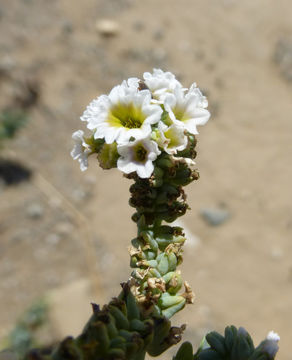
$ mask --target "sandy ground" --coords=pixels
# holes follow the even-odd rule
[[[23,88],[23,84],[33,82],[39,85],[40,100],[30,109],[30,121],[15,140],[6,144],[1,153],[2,158],[17,160],[33,171],[32,179],[17,186],[1,186],[0,219],[0,337],[5,334],[25,308],[35,299],[51,290],[89,276],[94,286],[94,301],[103,302],[118,293],[119,283],[129,276],[127,245],[135,235],[135,226],[129,219],[133,211],[127,204],[129,182],[117,171],[103,172],[92,159],[89,170],[83,174],[69,156],[72,132],[82,127],[79,117],[88,103],[96,96],[107,92],[124,78],[141,75],[156,66],[174,72],[187,87],[195,80],[208,97],[213,117],[200,131],[197,163],[201,179],[186,189],[191,210],[183,221],[193,237],[186,246],[182,269],[184,278],[190,282],[196,294],[195,304],[186,308],[174,319],[174,323],[188,322],[185,338],[197,345],[205,332],[213,329],[220,330],[230,324],[247,327],[257,343],[272,329],[281,335],[279,360],[291,360],[290,342],[292,331],[292,219],[291,214],[292,84],[289,80],[289,53],[275,55],[279,41],[292,41],[291,2],[287,0],[248,0],[244,1],[228,0],[147,0],[85,0],[81,1],[51,0],[11,0],[0,2],[0,103],[2,110]],[[216,227],[209,226],[200,215],[202,208],[223,206],[232,214],[225,223]],[[96,22],[109,17],[120,27],[113,37],[104,37],[96,30]]]

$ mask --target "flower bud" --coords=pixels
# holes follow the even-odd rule
[[[109,169],[117,167],[117,162],[119,155],[117,151],[117,145],[116,143],[108,144],[105,143],[101,148],[98,154],[99,165],[104,169]]]

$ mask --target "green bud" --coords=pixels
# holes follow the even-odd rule
[[[166,309],[174,305],[176,305],[180,303],[184,300],[185,300],[182,296],[176,295],[171,295],[166,292],[162,294],[158,302],[159,307],[162,309]]]
[[[105,142],[104,139],[94,139],[94,136],[90,136],[92,137],[86,138],[84,139],[86,143],[87,144],[88,144],[94,153],[99,153],[100,150]]]
[[[108,307],[111,314],[114,318],[118,329],[129,329],[129,322],[127,318],[122,311],[115,306],[113,305],[109,305]]]
[[[156,206],[155,210],[158,214],[159,217],[159,213],[166,212],[169,210],[169,205],[167,204],[163,203],[161,204],[157,206]]]
[[[98,154],[98,158],[100,166],[104,169],[108,169],[115,168],[117,165],[117,161],[119,157],[119,155],[117,151],[117,145],[116,143],[108,144],[105,143],[101,148]]]
[[[271,360],[271,359],[267,357],[267,355],[260,352],[259,351],[255,351],[248,360]]]
[[[232,349],[231,356],[231,360],[245,360],[249,358],[253,351],[250,347],[247,340],[246,340],[244,336],[238,336]]]
[[[166,192],[170,195],[180,196],[179,195],[180,193],[178,188],[177,187],[167,183],[165,183],[161,188],[161,190]]]
[[[144,252],[146,256],[147,261],[148,260],[152,260],[155,259],[155,258],[157,254],[156,252],[150,251],[146,251]]]
[[[136,319],[134,319],[130,321],[130,329],[134,331],[140,332],[144,332],[147,328],[147,326],[143,321]]]
[[[160,273],[157,269],[153,268],[152,267],[149,271],[149,273],[151,276],[152,277],[161,278],[161,274]]]
[[[218,333],[214,331],[206,335],[206,339],[209,344],[211,347],[213,349],[223,357],[226,356],[227,348],[226,350],[225,343],[225,338],[221,335]]]
[[[153,186],[156,188],[160,187],[163,183],[163,179],[154,179],[153,182]]]
[[[172,125],[172,120],[171,120],[167,111],[163,110],[162,116],[161,117],[161,121],[165,123],[168,126]]]
[[[115,338],[110,341],[110,348],[118,348],[123,350],[124,352],[126,349],[126,340],[121,336],[116,336]]]
[[[161,275],[162,275],[166,274],[169,270],[169,264],[168,257],[167,255],[163,253],[158,263],[157,268]]]
[[[139,345],[137,343],[131,342],[127,342],[126,345],[126,357],[122,359],[124,360],[131,359],[136,359],[136,357],[139,351]]]
[[[122,330],[119,330],[119,336],[123,337],[126,341],[126,342],[130,342],[132,341],[134,337],[140,337],[139,333],[137,332],[132,332],[124,329],[120,329]]]
[[[165,317],[169,319],[182,309],[184,308],[186,302],[185,298],[181,297],[181,301],[171,306],[164,310],[162,310],[162,313]]]
[[[173,360],[193,360],[193,348],[191,343],[189,342],[184,342],[180,347],[177,353],[173,358]]]
[[[167,271],[174,271],[176,269],[177,263],[177,259],[176,255],[172,252],[171,251],[168,255],[168,268],[169,270]]]
[[[181,276],[178,272],[171,272],[166,275],[171,274],[172,274],[170,279],[167,282],[167,292],[172,295],[175,295],[181,288],[183,284],[183,282]]]
[[[104,354],[108,351],[110,344],[110,340],[108,334],[106,325],[101,321],[100,320],[91,324],[87,332],[85,332],[77,338],[77,344],[82,346],[80,347],[85,348],[86,348],[88,352],[94,352],[96,351],[96,347],[97,345],[97,350],[100,354]],[[94,347],[93,344],[97,344]]]
[[[168,201],[168,193],[164,191],[165,192],[161,191],[157,197],[155,201],[156,206],[157,205],[164,204]]]
[[[107,358],[110,359],[126,359],[125,351],[121,349],[117,348],[113,349],[110,349],[107,354]],[[99,359],[101,359],[100,357]]]
[[[157,251],[158,249],[158,245],[153,236],[153,232],[149,231],[143,231],[138,234],[142,237],[146,244],[149,244],[151,248],[153,251]]]
[[[214,350],[209,348],[204,350],[196,356],[195,355],[194,360],[223,360],[221,356]]]
[[[155,166],[154,169],[153,174],[155,179],[159,180],[163,178],[164,172],[159,166]]]
[[[134,296],[130,290],[129,291],[129,292],[126,299],[127,311],[127,316],[129,320],[138,319],[140,319],[140,313],[138,305]]]
[[[148,260],[150,261],[145,261],[145,264],[147,264],[147,266],[154,268],[158,267],[156,266],[158,265],[156,260]]]
[[[234,344],[235,340],[237,336],[237,328],[234,326],[229,326],[225,328],[225,344],[228,352],[230,353]]]
[[[171,279],[172,279],[175,274],[175,272],[169,272],[163,276],[163,280],[164,280],[167,285]]]
[[[164,340],[166,339],[169,334],[171,327],[170,321],[166,318],[156,318],[154,324],[154,330],[153,339],[151,343],[147,348],[147,351],[149,355],[154,357],[159,355],[169,347],[171,345],[166,345]]]
[[[116,327],[115,325],[115,321],[113,316],[109,313],[108,315],[110,320],[106,325],[107,329],[107,332],[110,339],[111,339],[117,336],[118,332]]]
[[[169,156],[165,154],[161,154],[164,156],[160,156],[156,161],[156,163],[155,165],[160,168],[165,169],[173,167],[173,162],[169,157]]]

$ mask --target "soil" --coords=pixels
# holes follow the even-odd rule
[[[186,188],[191,209],[183,221],[191,235],[185,251],[182,273],[196,292],[196,300],[174,319],[175,324],[188,323],[185,339],[197,345],[208,330],[222,331],[225,325],[233,324],[246,327],[257,343],[272,329],[281,335],[279,360],[291,360],[290,340],[292,332],[292,204],[291,200],[292,106],[292,85],[291,81],[292,47],[285,46],[279,49],[279,43],[292,41],[291,0],[256,0],[237,1],[233,0],[147,0],[88,0],[78,1],[56,0],[12,0],[0,2],[0,106],[2,110],[13,105],[20,107],[28,114],[30,119],[14,140],[5,143],[1,152],[1,160],[19,164],[31,175],[13,183],[1,181],[0,224],[0,337],[6,334],[19,316],[33,301],[51,290],[85,277],[90,277],[95,293],[94,302],[103,302],[119,292],[119,283],[129,277],[127,246],[135,234],[135,226],[130,219],[133,210],[128,205],[130,181],[123,178],[117,170],[104,171],[99,168],[95,159],[91,159],[88,171],[83,173],[69,155],[72,146],[71,133],[85,126],[78,120],[88,103],[128,77],[139,76],[155,67],[171,71],[188,87],[194,80],[208,97],[212,118],[199,134],[197,165],[200,172],[200,180]],[[203,208],[221,208],[228,209],[230,216],[222,225],[210,226],[200,214]],[[99,21],[109,19],[114,22],[112,30],[101,31]]]

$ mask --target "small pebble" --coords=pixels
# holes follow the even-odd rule
[[[223,79],[218,77],[216,79],[215,77],[214,84],[218,89],[222,89],[224,88],[224,84],[225,84]]]
[[[230,213],[228,210],[220,208],[203,208],[202,210],[201,208],[200,214],[207,223],[212,226],[217,226],[223,224],[224,222],[230,218]]]
[[[38,219],[42,217],[44,212],[43,206],[37,203],[34,203],[30,205],[29,206],[27,209],[27,213],[30,218],[34,219]]]
[[[292,38],[280,38],[276,44],[274,52],[274,58],[273,56],[274,61],[278,66],[280,70],[280,72],[283,78],[288,81],[292,81]]]
[[[205,54],[203,50],[200,50],[198,49],[194,51],[194,57],[196,61],[200,61],[204,60],[205,56]]]
[[[80,201],[84,200],[87,196],[87,195],[86,191],[81,188],[77,189],[75,189],[72,194],[74,199],[74,200],[79,201]]]
[[[141,31],[145,28],[145,24],[143,22],[139,21],[135,21],[133,24],[133,29],[137,31]]]
[[[16,65],[16,61],[11,56],[7,55],[8,56],[3,57],[0,62],[0,74],[5,75],[9,74],[9,73],[15,69]]]
[[[162,48],[157,48],[152,51],[151,52],[150,57],[151,55],[151,60],[153,60],[155,62],[161,62],[166,61],[167,57],[167,55],[166,51]]]
[[[69,34],[73,32],[73,26],[72,22],[68,20],[64,20],[61,25],[62,32],[66,34]]]
[[[27,228],[21,228],[17,231],[15,232],[11,238],[11,242],[15,243],[19,243],[24,242],[28,240],[29,242],[33,238],[31,230]]]
[[[62,203],[62,200],[60,198],[56,197],[51,197],[49,200],[49,204],[51,207],[56,209],[61,207]]]
[[[46,243],[50,245],[56,245],[60,242],[61,236],[59,234],[51,233],[53,234],[49,234],[45,239]]]
[[[278,247],[274,247],[272,248],[270,253],[272,258],[275,260],[280,260],[283,256],[284,254],[282,249]]]
[[[165,33],[163,29],[162,28],[158,28],[160,29],[156,29],[153,33],[153,37],[155,41],[156,40],[158,41],[163,39],[165,35]]]
[[[53,273],[47,273],[44,275],[44,279],[47,285],[51,287],[55,287],[59,284],[60,280],[60,278]]]
[[[98,20],[96,23],[96,28],[100,35],[107,37],[117,36],[120,30],[119,26],[117,22],[109,19],[101,19],[103,20]]]
[[[48,258],[49,251],[48,250],[48,246],[43,246],[43,247],[35,249],[32,254],[33,254],[33,257],[41,263],[43,264],[44,260],[47,260]]]
[[[179,42],[178,46],[179,50],[186,53],[190,52],[191,48],[191,44],[190,42],[186,40],[183,40]]]
[[[90,174],[86,174],[84,178],[84,179],[87,184],[92,185],[96,184],[96,176]]]
[[[57,223],[56,229],[55,229],[58,234],[64,236],[66,236],[72,233],[73,231],[73,227],[71,223],[67,222],[62,222],[58,224]]]
[[[239,193],[240,198],[244,200],[250,199],[252,196],[253,195],[251,191],[248,189],[243,188],[243,189],[240,190]]]

